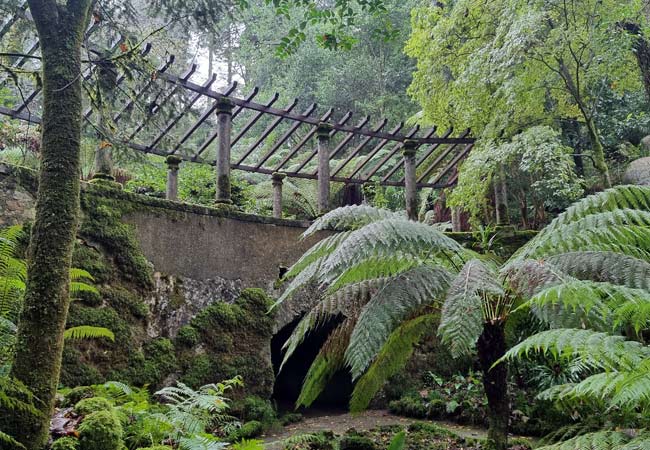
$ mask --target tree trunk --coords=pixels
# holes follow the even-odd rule
[[[589,135],[592,145],[592,150],[595,168],[601,173],[603,179],[604,187],[608,188],[612,186],[610,175],[605,159],[604,152],[604,148],[600,139],[597,128],[593,119],[593,118],[585,116]]]
[[[43,103],[41,161],[35,219],[28,254],[28,280],[17,335],[17,349],[11,375],[24,383],[40,401],[37,406],[42,415],[37,417],[29,414],[0,413],[11,420],[8,429],[29,450],[39,450],[46,444],[60,370],[63,345],[63,337],[69,305],[69,270],[78,222],[80,180],[80,147],[82,102],[81,79],[81,45],[84,31],[87,25],[91,0],[69,0],[65,7],[54,0],[29,0],[29,6],[38,31],[42,55]]]
[[[487,443],[489,448],[495,450],[504,450],[507,446],[507,439],[509,416],[509,404],[507,394],[507,368],[505,364],[500,364],[492,368],[494,363],[505,354],[506,348],[504,326],[502,320],[495,323],[488,322],[484,326],[483,331],[477,343],[478,354],[483,373],[483,383],[488,402],[489,426]]]

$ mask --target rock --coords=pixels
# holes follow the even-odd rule
[[[644,157],[632,161],[628,166],[623,176],[623,182],[627,184],[642,185],[650,185],[650,157]],[[650,138],[649,136],[643,140]],[[650,146],[650,141],[648,143]]]

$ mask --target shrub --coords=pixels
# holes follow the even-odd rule
[[[252,421],[250,420],[258,421],[266,425],[270,424],[276,420],[276,413],[271,404],[270,401],[263,399],[257,396],[249,396],[244,399],[242,406],[242,420],[247,421]]]
[[[75,438],[69,437],[65,437],[55,440],[49,450],[77,450],[79,444],[79,440]]]
[[[109,400],[105,398],[101,397],[92,397],[80,400],[74,407],[74,411],[78,414],[83,415],[89,415],[95,412],[102,411],[113,411],[113,406]]]
[[[172,447],[171,447],[164,445],[154,445],[156,446],[146,447],[141,447],[135,450],[172,450]]]
[[[122,440],[123,432],[121,424],[114,412],[110,411],[100,411],[89,414],[85,418],[79,427],[79,450],[121,450],[123,444]]]
[[[372,440],[367,437],[356,434],[347,434],[342,437],[340,441],[339,446],[340,450],[375,450],[376,447]]]
[[[64,395],[64,399],[61,404],[64,407],[70,407],[75,405],[81,400],[87,398],[93,397],[95,394],[94,389],[90,386],[79,386],[72,389]]]
[[[234,432],[228,437],[230,441],[238,441],[244,439],[248,439],[256,437],[261,435],[264,431],[264,426],[261,422],[257,421],[250,421],[243,424],[239,429]]]
[[[180,328],[176,337],[176,341],[180,344],[187,347],[192,347],[196,345],[199,341],[200,336],[197,330],[193,326],[189,325],[185,325]]]

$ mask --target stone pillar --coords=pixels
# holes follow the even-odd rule
[[[231,127],[233,103],[225,97],[218,101],[216,109],[217,113],[218,140],[218,144],[216,164],[216,173],[217,177],[216,184],[216,203],[232,203],[231,196],[230,162],[231,146]]]
[[[330,149],[329,134],[332,130],[332,126],[324,122],[320,122],[317,129],[318,145],[318,214],[325,214],[329,209],[330,181]]]
[[[407,217],[411,220],[417,220],[417,189],[416,185],[417,181],[416,176],[416,163],[415,158],[417,146],[417,142],[412,140],[406,140],[404,143],[403,152],[404,164],[405,186],[405,202]]]
[[[93,179],[98,179],[114,181],[115,180],[113,176],[112,146],[108,141],[101,140],[95,152],[94,162]]]
[[[166,200],[178,201],[178,176],[179,166],[183,159],[175,155],[170,155],[166,157],[166,162],[168,169],[167,175],[166,192]]]
[[[461,232],[462,230],[462,211],[459,207],[455,206],[451,208],[451,217],[452,231],[455,232]]]
[[[283,181],[286,176],[287,175],[283,173],[276,172],[272,174],[273,196],[273,218],[282,218],[282,195]]]

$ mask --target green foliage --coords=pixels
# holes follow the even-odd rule
[[[77,450],[79,446],[79,440],[75,438],[71,437],[65,437],[55,440],[49,450]]]
[[[69,339],[87,339],[106,338],[110,340],[110,341],[114,341],[115,339],[114,333],[110,330],[106,328],[102,327],[84,326],[78,326],[66,329],[64,333],[64,338]]]
[[[79,427],[79,450],[121,450],[122,445],[123,431],[122,426],[115,412],[103,410],[92,413],[86,416]]]
[[[242,440],[231,445],[232,450],[264,450],[264,445],[263,441],[259,440],[251,439],[242,439]]]
[[[181,344],[188,347],[192,347],[198,343],[200,338],[198,331],[190,325],[183,325],[179,330],[177,334],[176,340]]]
[[[228,436],[228,440],[237,441],[244,439],[249,439],[257,437],[263,434],[265,430],[264,426],[261,422],[256,420],[245,422],[242,426]]]
[[[74,407],[74,411],[78,414],[85,416],[98,411],[113,411],[113,406],[111,402],[107,399],[103,397],[92,397],[80,400]]]

